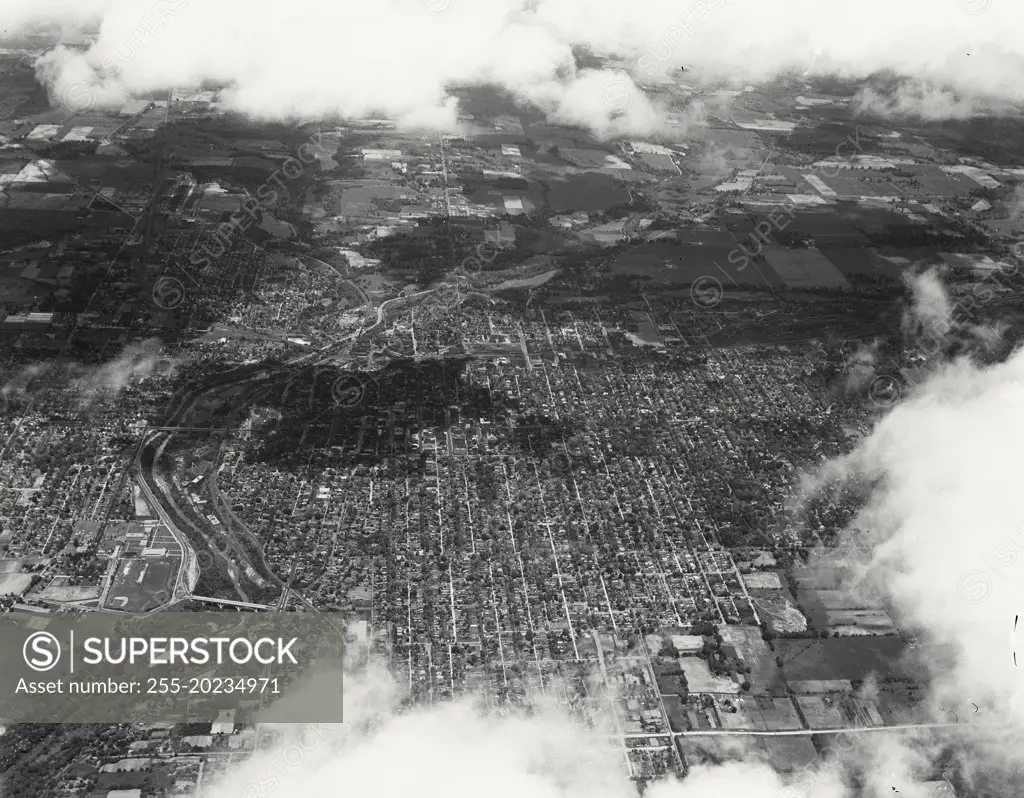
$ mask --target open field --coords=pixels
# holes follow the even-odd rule
[[[873,673],[882,677],[907,675],[906,668],[900,669],[899,661],[908,649],[906,642],[898,636],[883,637],[857,637],[818,639],[780,639],[775,641],[776,654],[783,658],[783,668],[787,678],[801,680],[826,679],[848,679],[854,681],[863,680]]]
[[[783,280],[788,288],[819,288],[842,289],[849,288],[849,284],[838,269],[817,249],[792,249],[774,246],[765,247],[764,255],[771,267]]]
[[[680,657],[679,662],[686,676],[689,692],[694,693],[722,693],[735,694],[739,692],[740,686],[728,678],[715,676],[710,670],[705,660],[695,657]]]
[[[9,594],[20,595],[27,590],[32,578],[32,574],[12,573],[0,573],[0,594]]]
[[[895,282],[899,280],[904,270],[884,258],[871,249],[857,249],[846,246],[828,246],[821,248],[821,253],[847,277],[858,276],[868,276]]]
[[[782,772],[792,772],[820,761],[810,736],[766,737],[740,741],[724,736],[711,736],[689,735],[677,739],[679,750],[688,767],[732,761],[747,761],[754,759],[770,763],[773,768]]]
[[[792,700],[786,696],[773,697],[763,696],[740,695],[733,698],[717,698],[716,703],[717,714],[723,729],[750,729],[766,731],[783,730],[795,730],[803,727]]]
[[[857,227],[856,220],[844,205],[834,207],[804,210],[788,209],[784,213],[776,208],[767,213],[759,212],[747,214],[734,214],[726,217],[725,222],[738,238],[742,238],[752,233],[758,225],[766,222],[773,227],[780,227],[785,235],[812,238],[818,246],[829,244],[855,247],[866,246],[869,242],[867,238]],[[772,219],[778,220],[776,225]]]
[[[743,286],[750,287],[767,288],[771,285],[782,285],[781,279],[777,277],[771,269],[759,264],[754,264],[749,268],[743,268],[729,261],[730,255],[737,251],[734,247],[719,245],[696,245],[667,241],[656,241],[646,243],[633,248],[615,258],[610,265],[610,273],[648,281],[653,285],[689,285],[704,277],[711,277],[719,281],[726,290]]]
[[[150,609],[167,600],[171,592],[180,564],[180,558],[172,557],[158,558],[119,558],[115,566],[114,579],[105,602],[106,607],[123,611],[140,612]]]
[[[761,629],[757,626],[729,625],[722,628],[723,643],[733,645],[742,661],[751,669],[747,678],[751,683],[753,693],[765,693],[784,694],[785,689],[780,672],[775,662],[775,656],[763,639]]]

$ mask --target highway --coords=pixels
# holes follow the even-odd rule
[[[673,737],[740,736],[753,737],[788,736],[807,736],[820,735],[870,733],[893,731],[907,731],[933,729],[947,729],[958,728],[964,730],[971,728],[992,728],[991,724],[942,722],[944,723],[902,724],[889,726],[857,727],[853,726],[830,728],[775,730],[733,729],[705,729],[677,732],[655,732],[628,734],[624,737],[642,739]]]
[[[299,370],[337,362],[340,347],[345,355],[355,343],[373,337],[386,326],[388,312],[395,307],[433,293],[435,288],[388,300],[377,306],[375,323],[311,352],[305,352],[277,366],[249,365],[210,375],[189,386],[174,404],[169,416],[160,427],[148,430],[133,464],[133,473],[145,496],[185,552],[168,606],[190,597],[195,585],[185,584],[186,575],[198,572],[198,559],[190,537],[182,529],[192,527],[193,532],[205,541],[216,535],[213,550],[228,562],[228,573],[242,602],[233,600],[239,606],[262,608],[267,606],[249,601],[235,574],[249,566],[265,579],[285,589],[284,583],[266,563],[261,542],[228,507],[228,502],[220,497],[215,474],[210,488],[214,498],[209,509],[222,523],[217,533],[197,526],[176,503],[171,486],[158,479],[158,464],[163,450],[175,434],[208,429],[194,423],[190,416],[201,401],[208,406],[217,404],[218,394],[227,394],[240,386],[252,384],[250,393],[262,391],[274,382]],[[364,311],[371,307],[369,299],[354,283],[328,264],[315,258],[307,258],[333,270],[366,300]],[[239,534],[248,538],[260,558],[253,563],[250,551],[239,543]],[[292,587],[289,595],[309,606],[308,600]]]
[[[271,609],[270,605],[251,602],[237,601],[233,600],[192,595],[190,599],[194,601],[219,605],[224,605],[265,610]]]
[[[183,576],[188,573],[192,563],[199,564],[190,536],[181,530],[183,526],[194,526],[187,514],[180,509],[171,494],[173,489],[160,483],[158,476],[158,466],[163,449],[177,432],[158,432],[149,436],[141,448],[134,464],[135,474],[148,502],[154,507],[163,523],[182,546],[185,553],[174,590],[174,601],[188,596],[195,585],[183,586]],[[254,369],[247,372],[217,375],[203,383],[196,389],[190,389],[178,404],[175,413],[164,426],[185,426],[184,421],[200,400],[258,378],[261,372]],[[217,538],[218,545],[205,547],[215,552],[215,556],[223,556],[228,563],[228,574],[240,598],[248,599],[230,565],[250,564],[260,572],[257,566],[265,563],[249,563],[246,551],[237,541],[226,534]],[[194,530],[205,541],[211,536],[203,529]],[[215,501],[212,508],[215,512],[220,509]],[[230,528],[220,519],[225,529]]]
[[[141,446],[140,451],[136,456],[133,466],[133,470],[140,477],[134,481],[139,486],[144,498],[149,506],[156,511],[161,521],[170,532],[180,546],[183,554],[172,594],[167,604],[175,603],[187,597],[195,585],[185,584],[189,574],[198,573],[198,562],[196,553],[189,544],[187,537],[183,534],[173,520],[164,504],[159,501],[148,480],[143,476],[140,464]]]

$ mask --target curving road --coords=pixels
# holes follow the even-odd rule
[[[215,541],[214,545],[205,547],[227,561],[228,574],[243,603],[252,603],[237,579],[240,572],[249,566],[264,579],[285,589],[284,581],[266,564],[262,543],[231,510],[228,501],[221,496],[216,481],[216,467],[209,481],[212,500],[208,508],[222,524],[216,530],[194,520],[190,515],[201,515],[183,510],[176,497],[177,490],[160,474],[159,462],[164,449],[177,433],[173,429],[148,432],[133,463],[133,473],[146,499],[181,546],[184,554],[171,598],[160,610],[190,597],[195,587],[194,575],[198,574],[198,557],[192,542],[198,538],[204,542]],[[390,299],[374,307],[364,291],[331,265],[311,256],[303,256],[302,260],[318,263],[332,270],[365,300],[362,309],[364,313],[372,308],[377,312],[375,322],[311,352],[304,352],[276,366],[250,365],[240,366],[225,372],[205,376],[189,386],[175,403],[164,426],[170,428],[196,426],[189,421],[198,406],[212,407],[244,397],[248,400],[255,399],[278,380],[298,370],[337,362],[338,356],[347,354],[354,345],[374,336],[384,329],[390,312],[404,304],[436,292],[436,288]],[[291,594],[308,606],[308,600],[292,589]],[[245,536],[250,544],[247,548],[239,542],[238,536]],[[251,553],[258,552],[258,562],[253,562]]]

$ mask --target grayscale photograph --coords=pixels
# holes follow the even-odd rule
[[[1024,203],[1024,1],[1009,0],[0,0],[0,798],[1016,798],[1024,794]]]

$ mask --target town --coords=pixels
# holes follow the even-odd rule
[[[112,108],[51,106],[32,76],[33,45],[0,53],[0,604],[43,628],[51,615],[211,610],[338,613],[349,621],[352,646],[384,661],[411,707],[482,695],[495,713],[549,698],[623,754],[628,776],[640,784],[729,757],[733,738],[747,738],[778,771],[791,774],[819,762],[836,734],[934,726],[915,659],[931,655],[877,587],[848,591],[847,576],[871,557],[870,542],[837,542],[863,500],[849,489],[795,505],[801,477],[853,448],[934,357],[905,337],[904,299],[912,266],[941,274],[964,330],[1000,314],[1003,337],[984,342],[984,357],[997,360],[1020,338],[1023,155],[978,125],[969,142],[923,124],[912,132],[854,108],[857,87],[798,80],[748,88],[701,87],[687,70],[648,90],[704,117],[694,126],[679,113],[658,137],[603,140],[481,88],[459,89],[459,131],[407,131],[385,118],[294,125],[254,123],[220,109],[218,90],[185,86]],[[224,717],[220,723],[146,722],[116,728],[9,726],[0,763],[12,795],[187,795],[274,739],[274,730]],[[935,795],[952,795],[953,768],[932,778]],[[870,349],[877,369],[856,380],[858,354]]]

